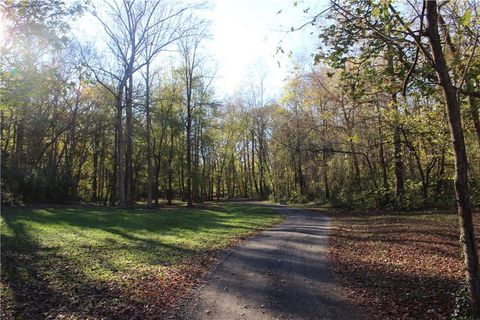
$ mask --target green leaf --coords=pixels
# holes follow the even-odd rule
[[[465,26],[468,26],[470,22],[471,16],[471,11],[467,10],[464,15],[463,15],[461,19],[461,23]]]

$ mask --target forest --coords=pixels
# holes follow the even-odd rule
[[[266,74],[258,67],[248,83],[229,96],[221,97],[215,90],[216,70],[205,44],[210,40],[210,23],[203,13],[211,9],[208,2],[125,0],[87,1],[26,1],[4,0],[1,4],[0,92],[1,128],[1,202],[6,211],[43,204],[70,206],[84,205],[103,210],[128,210],[161,208],[183,204],[188,208],[198,208],[226,200],[260,200],[295,206],[319,206],[344,210],[383,210],[387,212],[407,212],[431,210],[457,211],[462,267],[462,275],[473,316],[480,314],[480,274],[478,252],[477,212],[480,205],[480,10],[477,0],[419,1],[329,0],[321,12],[310,12],[308,1],[291,1],[290,9],[296,11],[301,22],[285,33],[308,33],[319,49],[306,53],[308,58],[293,59],[279,96],[268,95]],[[83,36],[77,20],[88,15],[102,41],[93,42]],[[290,49],[279,43],[275,55],[287,55]],[[281,8],[271,7],[272,11],[282,18]]]
[[[190,203],[221,198],[245,197],[293,202],[328,202],[347,207],[381,207],[414,208],[453,204],[455,196],[453,185],[454,163],[444,99],[429,59],[432,53],[418,53],[414,38],[406,37],[406,31],[392,29],[398,24],[393,13],[360,1],[327,13],[338,22],[319,30],[323,46],[315,55],[316,64],[309,66],[297,64],[286,81],[282,96],[277,101],[266,97],[262,73],[235,95],[219,102],[210,84],[214,75],[200,46],[207,36],[207,22],[193,18],[195,7],[169,7],[148,3],[130,8],[110,6],[108,15],[95,17],[102,23],[107,41],[105,51],[87,45],[83,46],[69,38],[67,19],[84,11],[85,7],[60,5],[3,6],[12,36],[6,39],[2,54],[2,201],[6,204],[79,201],[127,207],[142,199],[150,206],[162,199],[182,199]],[[438,31],[449,39],[448,44],[452,86],[463,88],[458,95],[467,161],[470,196],[473,206],[480,201],[478,185],[480,130],[477,83],[478,67],[475,60],[477,26],[471,7],[456,5],[446,11]],[[155,61],[173,47],[177,52],[176,64],[164,66]],[[127,20],[138,21],[130,26]]]

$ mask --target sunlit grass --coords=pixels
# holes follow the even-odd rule
[[[45,254],[44,259],[60,260],[72,263],[84,272],[85,276],[94,280],[104,280],[132,270],[139,272],[148,272],[166,265],[174,264],[191,255],[205,250],[220,249],[226,246],[233,238],[247,235],[255,230],[279,221],[280,217],[268,209],[231,204],[211,209],[189,209],[185,208],[148,210],[127,210],[73,207],[57,207],[37,209],[16,209],[4,210],[1,227],[2,239],[2,253],[11,254],[27,254],[33,251],[37,254]]]

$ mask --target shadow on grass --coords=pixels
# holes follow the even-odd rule
[[[14,235],[10,237],[2,235],[2,281],[8,285],[8,292],[2,292],[2,319],[39,319],[54,318],[59,314],[77,315],[89,313],[96,301],[106,299],[104,290],[108,285],[99,281],[92,281],[86,277],[73,261],[62,256],[59,248],[47,248],[40,246],[21,223],[13,223],[5,218]],[[14,241],[15,245],[7,246]]]
[[[1,270],[4,287],[2,291],[2,310],[0,314],[2,319],[39,319],[54,318],[59,315],[81,318],[91,317],[140,319],[145,318],[143,311],[131,308],[136,305],[143,308],[144,304],[129,297],[130,283],[122,283],[120,275],[135,272],[128,263],[119,270],[117,261],[122,255],[135,260],[133,268],[139,265],[156,267],[181,261],[202,250],[190,237],[200,234],[207,237],[209,233],[223,234],[247,232],[253,229],[255,224],[243,226],[232,224],[230,219],[238,217],[233,213],[239,208],[234,206],[216,211],[179,209],[173,210],[118,210],[93,208],[65,207],[46,208],[37,210],[22,209],[4,210],[3,221],[6,232],[2,232]],[[244,208],[241,215],[248,221],[258,219],[258,211]],[[147,268],[134,273],[133,278],[151,270]],[[107,277],[91,277],[95,272],[106,273]],[[75,234],[79,234],[62,242],[62,236]],[[177,242],[170,239],[176,236],[180,237]],[[45,240],[46,233],[49,238]]]

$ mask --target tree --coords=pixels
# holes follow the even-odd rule
[[[199,47],[206,35],[204,30],[198,28],[192,30],[179,44],[179,51],[182,58],[181,72],[184,89],[184,102],[186,110],[186,151],[187,181],[186,192],[187,204],[190,208],[193,204],[192,197],[192,181],[193,177],[192,170],[192,128],[193,112],[197,105],[198,101],[195,100],[195,90],[199,80],[200,75],[198,74],[200,66],[201,60],[198,54]]]
[[[150,120],[150,67],[154,58],[169,45],[183,36],[183,13],[192,7],[178,8],[167,3],[147,1],[124,0],[120,2],[104,2],[107,15],[94,10],[93,14],[102,25],[109,42],[110,58],[116,61],[117,66],[113,69],[107,70],[100,62],[91,68],[95,73],[96,79],[112,92],[116,98],[117,120],[117,142],[120,207],[132,206],[134,200],[133,157],[133,126],[134,74],[146,66],[146,91],[147,135],[147,160],[151,173]],[[114,79],[117,83],[115,90],[111,89],[109,83],[100,78],[99,74],[106,75]],[[123,108],[123,102],[125,103],[126,123],[124,133],[122,120]],[[148,206],[151,206],[151,176],[148,176],[149,186]]]
[[[166,3],[158,2],[149,10],[156,11],[152,19],[151,27],[146,32],[146,38],[143,56],[145,67],[145,73],[143,74],[145,82],[145,102],[146,124],[147,163],[148,169],[147,184],[147,207],[152,207],[153,168],[152,164],[151,137],[152,126],[151,119],[151,66],[153,61],[162,51],[166,50],[169,46],[182,38],[187,32],[190,27],[187,22],[192,16],[182,17],[186,11],[192,9],[189,7],[177,8]]]
[[[399,61],[403,64],[406,71],[403,92],[405,94],[411,76],[416,70],[417,64],[421,61],[426,64],[421,71],[427,73],[426,78],[433,78],[428,66],[433,67],[440,87],[443,91],[455,160],[455,181],[454,185],[460,220],[461,241],[463,245],[463,253],[465,258],[466,274],[470,298],[474,314],[478,317],[480,313],[480,285],[478,256],[475,242],[468,184],[468,164],[460,108],[459,94],[466,91],[462,89],[470,62],[460,68],[455,67],[456,61],[451,61],[451,66],[447,63],[446,51],[456,51],[441,11],[436,1],[424,1],[421,10],[413,6],[414,18],[402,16],[401,12],[397,10],[391,2],[375,3],[361,1],[331,1],[329,17],[335,21],[341,21],[341,25],[333,24],[325,28],[323,32],[327,39],[343,34],[348,34],[339,46],[333,46],[329,56],[334,61],[343,63],[349,58],[345,57],[360,39],[368,39],[373,40],[369,44],[374,46],[375,41],[379,41],[388,48],[387,52],[398,52]],[[478,42],[478,32],[466,36],[474,37],[470,42],[471,60]],[[460,79],[457,85],[453,82],[451,74],[458,73],[453,77]],[[427,38],[430,46],[428,48],[422,41],[423,36]],[[407,62],[411,57],[414,49],[413,62]],[[439,28],[442,28],[443,41],[440,34]],[[395,134],[397,141],[399,134],[396,129]],[[419,59],[419,54],[423,55],[424,60]],[[362,49],[368,51],[369,46]],[[424,20],[426,20],[426,25],[424,30]],[[391,57],[386,60],[391,62]]]
[[[449,73],[449,68],[445,59],[444,51],[439,33],[439,26],[440,16],[438,7],[436,1],[425,1],[423,5],[426,7],[426,18],[427,22],[426,33],[430,43],[431,55],[418,39],[417,44],[421,50],[427,57],[431,61],[436,72],[443,92],[448,116],[449,125],[455,158],[455,190],[460,220],[461,240],[466,268],[466,276],[470,298],[474,315],[480,318],[480,271],[472,218],[472,212],[470,202],[468,187],[468,164],[461,118],[460,113],[460,105],[458,97],[458,90],[460,89],[455,87]],[[478,44],[478,35],[474,45]],[[399,21],[403,21],[400,17]]]

